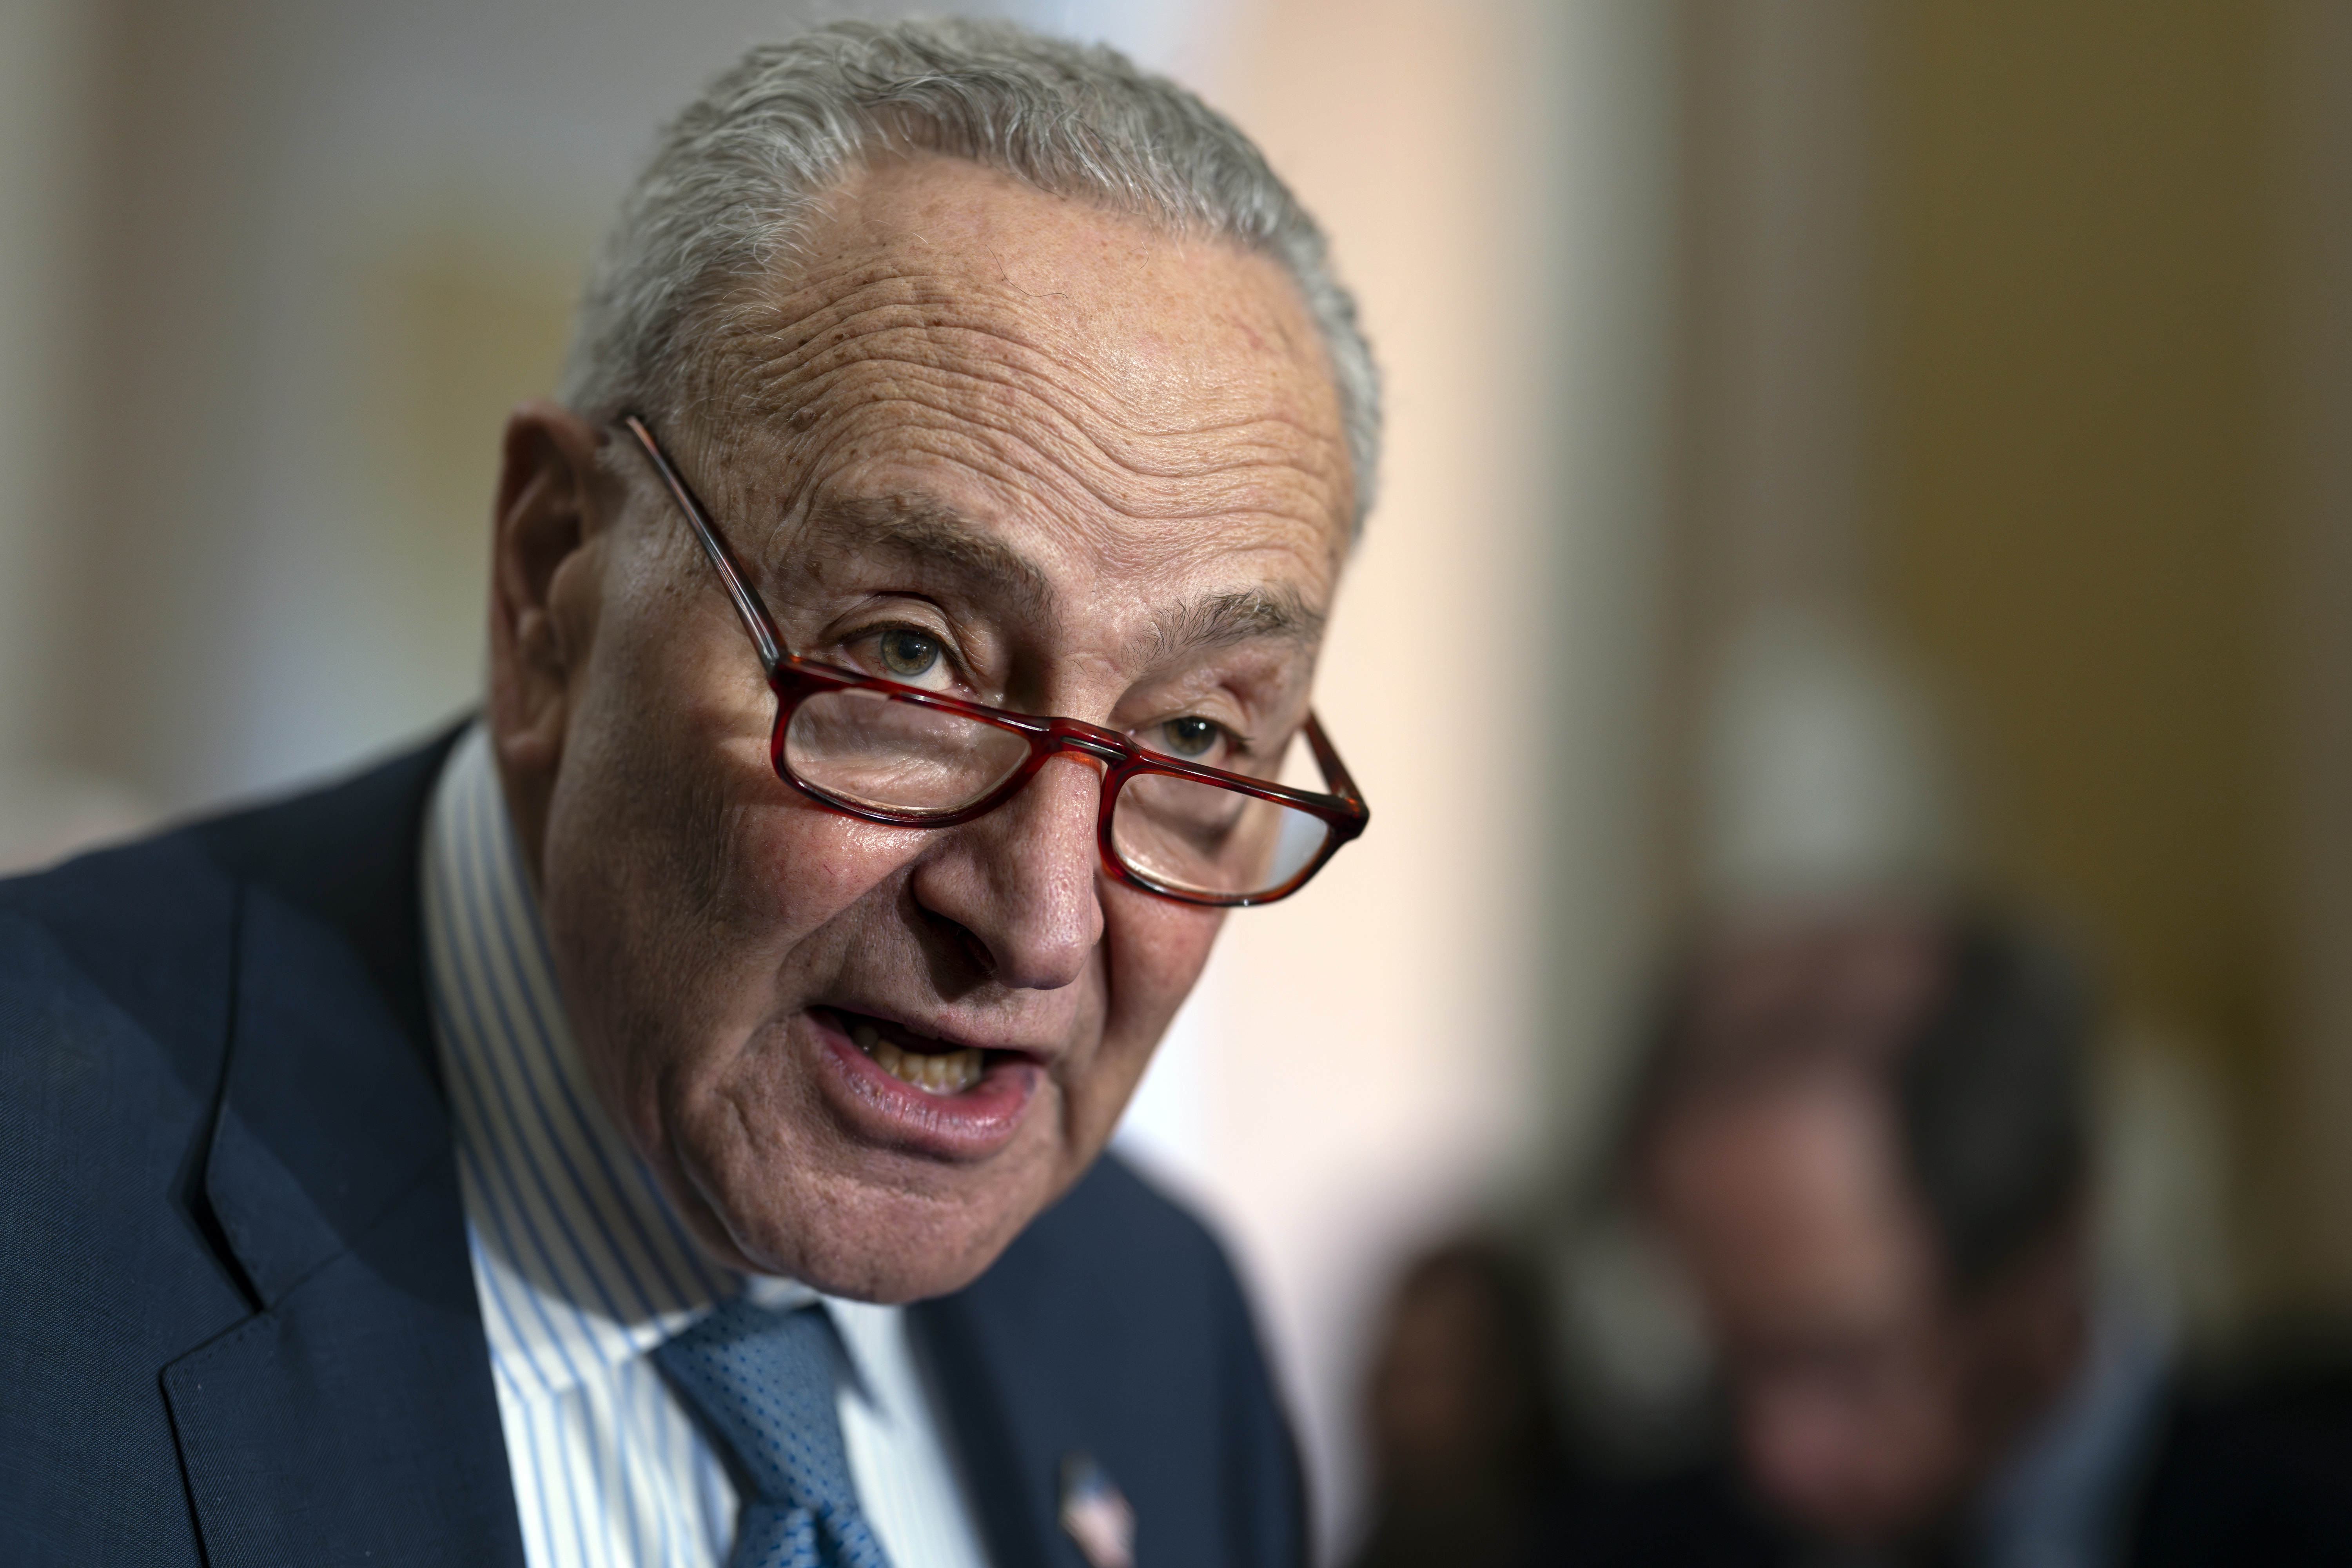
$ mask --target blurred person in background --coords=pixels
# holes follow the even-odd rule
[[[511,416],[493,510],[489,696],[478,720],[344,784],[0,886],[0,1557],[11,1562],[879,1564],[1297,1564],[1307,1550],[1297,1458],[1236,1279],[1202,1226],[1101,1151],[1228,910],[1296,892],[1366,818],[1307,702],[1322,628],[1372,485],[1378,387],[1317,227],[1233,125],[1116,55],[990,25],[845,23],[751,52],[670,127],[627,202],[582,306],[561,399]]]
[[[2294,1390],[2209,1398],[2179,1373],[2151,1317],[2099,1279],[2093,1262],[2087,1059],[2095,1017],[2083,983],[2057,955],[2004,920],[1977,914],[1890,907],[1744,925],[1701,951],[1683,973],[1639,1074],[1623,1139],[1627,1172],[1688,1277],[1716,1342],[1730,1451],[1694,1470],[1591,1493],[1570,1510],[1546,1559],[1586,1568],[1622,1563],[2095,1568],[2107,1564],[2352,1563],[2352,1434],[2338,1399]]]
[[[1396,1568],[1440,1563],[1457,1568],[1495,1568],[1524,1563],[1539,1521],[1561,1487],[1563,1453],[1553,1405],[1549,1317],[1539,1279],[1525,1260],[1499,1243],[1467,1237],[1433,1250],[1406,1270],[1389,1306],[1369,1382],[1367,1413],[1373,1476],[1372,1527],[1355,1568]]]

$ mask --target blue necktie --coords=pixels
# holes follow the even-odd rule
[[[777,1311],[739,1297],[654,1351],[656,1362],[735,1464],[736,1476],[746,1487],[728,1568],[891,1568],[859,1507],[848,1471],[835,1400],[836,1332],[822,1306]]]

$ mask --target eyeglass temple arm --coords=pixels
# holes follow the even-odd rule
[[[619,421],[643,449],[720,576],[736,610],[754,643],[764,669],[772,673],[784,661],[785,652],[780,634],[724,538],[718,531],[703,507],[641,418],[631,413]]]
[[[1350,774],[1323,731],[1318,717],[1310,710],[1305,727],[1306,738],[1334,794],[1356,805],[1361,813],[1357,830],[1369,821],[1369,812]]]

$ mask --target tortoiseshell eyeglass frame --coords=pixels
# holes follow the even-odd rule
[[[1301,730],[1330,793],[1307,792],[1152,752],[1121,733],[1077,719],[1028,714],[983,705],[802,658],[787,647],[770,613],[722,534],[644,420],[632,413],[617,424],[642,449],[715,569],[751,642],[778,705],[770,738],[771,763],[779,779],[814,801],[856,818],[895,826],[947,827],[971,821],[1016,795],[1052,756],[1072,751],[1103,763],[1097,841],[1107,872],[1125,885],[1184,904],[1218,908],[1255,907],[1276,901],[1298,890],[1369,824],[1370,810],[1311,710]],[[1030,754],[1003,783],[969,805],[944,812],[887,809],[842,797],[796,774],[786,755],[786,733],[795,710],[811,696],[853,688],[985,723],[1024,738]],[[1245,894],[1215,894],[1169,885],[1127,864],[1115,847],[1111,824],[1118,793],[1130,780],[1149,773],[1192,780],[1289,807],[1322,819],[1330,830],[1316,857],[1274,889]]]

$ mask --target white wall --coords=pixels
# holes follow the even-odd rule
[[[59,717],[68,697],[60,689],[52,653],[69,632],[69,605],[56,590],[70,565],[76,468],[70,458],[85,390],[76,329],[91,301],[83,281],[94,234],[95,151],[88,135],[103,37],[103,15],[71,0],[10,0],[0,7],[0,869],[43,861],[75,843],[135,825],[145,817],[144,805],[122,786],[72,766],[60,752]]]
[[[66,0],[13,0],[0,10],[0,209],[9,216],[0,226],[0,755],[31,751],[45,738],[39,656],[56,633],[42,585],[61,545],[52,523],[70,475],[52,455],[76,410],[57,394],[71,374],[73,279],[88,229],[89,170],[82,136],[94,40],[90,12]]]

